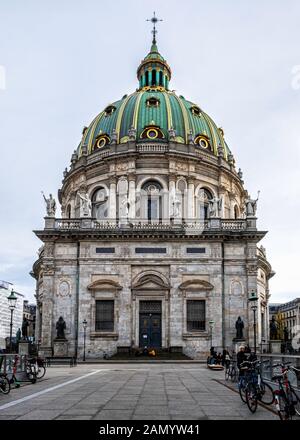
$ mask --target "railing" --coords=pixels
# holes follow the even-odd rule
[[[138,152],[166,152],[169,150],[169,146],[166,144],[158,144],[154,143],[152,144],[148,143],[146,144],[138,144],[136,147]]]
[[[2,373],[7,374],[10,379],[15,373],[16,378],[20,380],[22,380],[27,377],[26,376],[26,363],[27,357],[26,355],[10,354],[0,354],[0,373]]]
[[[270,380],[275,375],[281,373],[281,367],[272,367],[279,363],[283,363],[290,362],[295,368],[300,369],[300,355],[293,356],[277,354],[264,354],[262,355],[258,355],[261,360],[265,361],[269,361],[269,363],[266,362],[262,364],[262,375],[265,379]],[[300,374],[291,370],[288,373],[288,377],[292,385],[292,386],[296,387],[300,390]]]
[[[198,221],[194,219],[188,220],[170,220],[166,219],[161,221],[152,221],[136,219],[129,219],[125,218],[120,220],[98,220],[87,218],[83,218],[81,219],[54,219],[53,225],[54,229],[61,230],[79,230],[83,229],[102,230],[119,230],[123,229],[144,230],[175,230],[202,231],[216,230],[229,231],[242,231],[247,229],[247,225],[246,220],[229,220],[211,219],[202,221]]]

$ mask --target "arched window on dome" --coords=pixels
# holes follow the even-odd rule
[[[156,70],[154,69],[152,69],[152,73],[151,78],[152,76],[151,81],[151,85],[154,86],[156,85]]]
[[[161,70],[159,73],[159,85],[163,87],[163,73]]]
[[[146,182],[142,187],[142,193],[143,207],[144,217],[150,222],[160,222],[162,218],[162,189],[161,185],[156,181],[152,180]]]
[[[234,207],[234,219],[238,219],[240,217],[239,210],[238,206],[236,204]]]
[[[69,219],[71,218],[71,206],[69,203],[66,210],[66,218]]]
[[[104,187],[100,187],[95,190],[92,196],[92,217],[100,220],[108,217],[108,198],[106,189]]]
[[[149,86],[149,72],[148,69],[145,73],[145,86]]]
[[[213,199],[213,195],[212,194],[209,190],[205,188],[201,188],[198,193],[197,204],[197,216],[200,220],[204,220],[209,218],[209,207],[210,203],[208,202]]]

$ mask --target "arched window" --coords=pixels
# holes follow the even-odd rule
[[[101,187],[101,188],[96,189],[92,197],[92,217],[98,219],[104,219],[108,217],[108,199],[107,192],[105,188]]]
[[[151,86],[156,85],[156,71],[154,68],[152,71],[152,80],[151,85],[153,85]]]
[[[162,217],[162,197],[161,193],[162,187],[158,182],[154,181],[148,181],[143,185],[142,189],[144,196],[144,211],[146,219],[150,222],[155,221],[161,221]]]
[[[163,73],[161,70],[159,73],[159,85],[162,86],[163,86]]]
[[[177,189],[176,193],[178,201],[180,204],[178,203],[179,210],[178,215],[179,213],[179,218],[184,219],[186,216],[187,194],[187,190],[186,181],[182,179],[180,179],[177,184]]]
[[[66,210],[66,218],[70,219],[71,217],[71,206],[69,203]]]
[[[198,208],[197,213],[198,217],[200,220],[204,220],[209,218],[210,205],[209,201],[213,199],[213,197],[211,193],[208,189],[204,188],[203,188],[199,190],[198,197]]]
[[[149,73],[148,69],[145,73],[145,85],[148,86],[149,86]]]
[[[237,205],[235,205],[234,208],[234,219],[238,219],[239,217],[239,210]]]

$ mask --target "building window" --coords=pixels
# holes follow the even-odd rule
[[[103,219],[108,217],[108,197],[105,188],[101,187],[96,190],[93,194],[92,199],[92,214],[93,218],[99,219]]]
[[[97,300],[96,303],[96,321],[95,330],[98,331],[114,331],[114,301],[112,300]]]
[[[162,216],[162,210],[161,193],[162,187],[158,182],[154,181],[148,181],[143,187],[142,189],[146,196],[146,216],[148,221],[161,220]]]
[[[198,204],[198,217],[200,220],[204,220],[209,218],[209,212],[210,202],[213,198],[213,197],[210,191],[206,189],[202,189],[199,191]]]
[[[203,300],[187,300],[187,331],[192,332],[205,330],[205,301]]]

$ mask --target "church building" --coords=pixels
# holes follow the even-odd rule
[[[268,307],[269,295],[269,280],[273,273],[264,248],[257,245],[267,232],[257,229],[257,198],[252,199],[245,189],[241,169],[237,170],[235,159],[225,140],[224,132],[199,105],[170,89],[172,70],[158,50],[154,17],[153,41],[150,51],[137,68],[137,90],[106,106],[83,131],[79,146],[72,154],[70,167],[65,170],[62,186],[58,191],[58,199],[61,206],[61,216],[56,216],[56,203],[53,197],[45,197],[47,212],[44,229],[33,231],[43,243],[32,273],[36,280],[36,334],[41,354],[83,357],[84,344],[87,359],[98,359],[128,348],[153,348],[171,351],[180,351],[192,358],[206,358],[211,346],[232,349],[237,339],[253,345],[255,323],[257,347],[268,340],[269,324]],[[244,326],[235,327],[239,316]],[[64,321],[63,327],[56,323]]]

